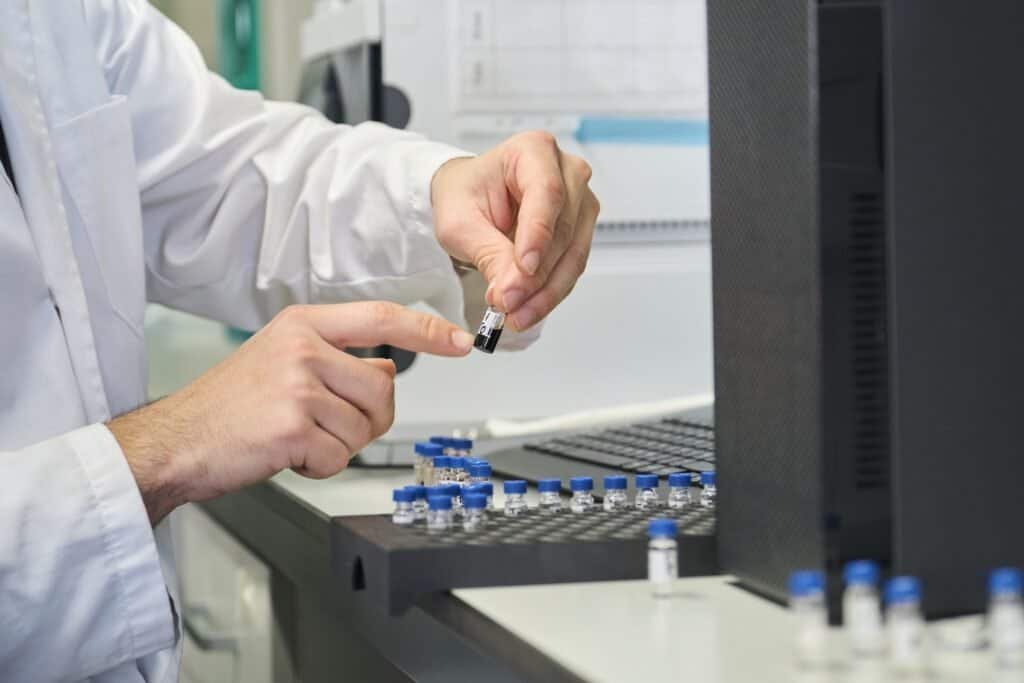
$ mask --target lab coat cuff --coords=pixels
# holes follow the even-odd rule
[[[473,157],[473,154],[452,146],[434,142],[422,141],[405,154],[404,165],[410,190],[408,222],[410,228],[427,238],[431,248],[436,252],[432,260],[439,264],[440,283],[424,301],[441,315],[455,324],[465,326],[467,322],[464,316],[464,294],[462,285],[449,256],[440,245],[436,238],[431,197],[431,187],[433,178],[438,169],[446,162],[456,158]]]
[[[153,532],[137,485],[118,442],[104,424],[97,424],[71,432],[68,439],[92,489],[104,534],[104,542],[110,564],[117,576],[121,597],[120,605],[124,612],[124,623],[128,626],[134,653],[139,656],[171,647],[177,642],[174,618]]]

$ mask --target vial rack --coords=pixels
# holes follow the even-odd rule
[[[674,518],[678,523],[678,565],[680,577],[718,574],[714,510],[694,505],[681,509],[638,510],[631,508],[610,513],[598,508],[584,514],[544,514],[533,508],[516,517],[505,517],[501,510],[489,511],[485,531],[463,532],[459,518],[449,531],[434,535],[420,521],[411,526],[394,525],[389,515],[334,517],[331,526],[331,551],[333,570],[351,599],[369,602],[397,617],[425,594],[460,588],[612,580],[641,579],[647,576],[647,522],[656,517]]]

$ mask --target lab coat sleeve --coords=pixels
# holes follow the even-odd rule
[[[0,452],[0,521],[0,659],[0,681],[81,680],[173,645],[177,637],[169,599],[148,517],[134,480],[115,438],[104,425],[92,425],[14,452]]]
[[[87,16],[111,93],[126,96],[131,110],[144,225],[148,299],[250,329],[258,328],[284,306],[293,303],[386,299],[405,304],[424,301],[453,321],[463,322],[463,294],[450,259],[434,237],[430,196],[430,179],[441,164],[466,152],[372,122],[353,127],[334,125],[310,107],[266,100],[256,93],[238,90],[207,70],[193,41],[142,0],[96,0],[86,3]]]

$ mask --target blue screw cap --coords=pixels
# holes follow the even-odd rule
[[[450,463],[450,467],[455,469],[462,470],[468,470],[468,463],[466,462],[466,458],[462,457],[454,456],[449,457]]]
[[[465,450],[467,451],[472,449],[474,444],[473,440],[464,438],[451,438],[451,447],[452,447],[458,450]]]
[[[648,526],[648,536],[652,538],[665,537],[675,538],[678,532],[678,525],[675,519],[657,518],[649,521]]]
[[[824,592],[825,582],[823,573],[816,570],[801,570],[792,573],[789,580],[789,590],[791,597],[797,598],[804,597]]]
[[[460,496],[462,492],[462,488],[459,484],[455,483],[451,483],[444,486],[447,495],[454,497]]]
[[[561,483],[559,479],[553,478],[539,480],[537,486],[539,492],[560,492]]]
[[[692,479],[689,473],[685,472],[677,472],[675,473],[671,473],[668,478],[668,483],[670,487],[689,487]]]
[[[503,489],[505,494],[525,494],[527,489],[527,482],[520,480],[510,480],[504,482]]]
[[[659,484],[659,480],[657,475],[648,473],[644,473],[642,474],[637,474],[635,478],[635,484],[638,489],[653,488],[658,488]]]
[[[870,560],[856,560],[847,563],[844,568],[844,582],[848,585],[863,585],[874,586],[878,583],[880,576],[880,570],[878,564]]]
[[[486,496],[482,493],[466,493],[463,498],[464,506],[468,509],[482,509],[486,507]]]
[[[572,492],[581,491],[589,491],[593,490],[593,481],[592,477],[574,477],[570,479],[570,488]]]
[[[990,595],[995,596],[1011,596],[1020,595],[1024,589],[1024,574],[1020,569],[1013,567],[1002,567],[992,571],[989,577],[989,587]]]
[[[474,486],[480,486],[485,494],[490,497],[493,496],[493,484],[489,482],[480,483]]]
[[[428,497],[428,506],[430,510],[448,510],[452,509],[452,498],[447,495],[435,495]]]
[[[886,604],[899,604],[919,601],[921,596],[921,586],[920,582],[916,577],[910,576],[897,576],[888,581],[885,588],[885,600]]]
[[[716,475],[715,471],[707,471],[701,473],[700,479],[703,486],[716,485]]]
[[[625,490],[627,486],[627,479],[625,476],[617,475],[604,476],[604,488],[607,490]]]
[[[429,442],[417,442],[414,447],[415,454],[431,457],[443,455],[443,446],[437,443]]]
[[[492,467],[487,461],[480,461],[471,464],[469,468],[470,477],[482,477],[486,478],[492,476]]]
[[[412,492],[414,499],[419,500],[425,500],[427,497],[427,487],[422,485],[410,485],[405,487],[408,490]]]
[[[398,502],[412,502],[414,498],[414,492],[406,488],[398,488],[393,490],[393,501]]]
[[[435,469],[450,468],[451,466],[450,462],[451,458],[448,456],[441,455],[433,457],[433,466]]]
[[[451,446],[451,437],[443,436],[431,436],[429,440],[432,443],[442,446],[442,448]]]

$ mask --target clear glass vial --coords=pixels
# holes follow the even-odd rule
[[[605,494],[603,502],[603,509],[606,511],[620,511],[628,508],[629,504],[626,491],[627,487],[627,477],[620,475],[610,475],[604,477],[603,481],[605,490]]]
[[[989,576],[989,603],[987,617],[990,643],[992,648],[996,667],[1002,670],[1024,670],[1024,603],[1021,598],[1024,587],[1024,575],[1019,568],[1005,567],[994,570]]]
[[[560,479],[549,478],[540,480],[537,485],[539,493],[539,512],[546,514],[553,514],[562,511],[562,504],[560,492]]]
[[[450,457],[442,455],[433,457],[432,466],[432,476],[429,482],[430,485],[444,485],[451,482]]]
[[[449,458],[451,477],[452,481],[459,484],[463,484],[469,482],[469,474],[468,469],[469,465],[466,457],[460,456],[450,456]]]
[[[486,510],[486,496],[481,493],[467,492],[464,497],[464,506],[465,510],[462,522],[463,529],[468,532],[478,531],[486,528],[487,523]]]
[[[635,481],[636,492],[635,501],[635,507],[640,510],[652,510],[660,507],[660,499],[658,493],[659,480],[657,475],[648,473],[636,474]]]
[[[672,594],[674,581],[678,578],[677,553],[677,540],[678,526],[676,521],[671,519],[652,519],[648,524],[648,577],[654,597],[666,597]]]
[[[459,483],[449,483],[445,485],[446,494],[452,499],[452,505],[453,515],[461,515],[463,510],[462,496],[463,488]]]
[[[593,488],[593,479],[590,477],[574,477],[570,479],[570,488],[572,495],[570,502],[570,508],[571,512],[578,514],[590,511],[594,505],[594,499],[592,494]]]
[[[843,626],[847,636],[850,652],[855,657],[878,657],[884,652],[885,638],[878,587],[880,572],[878,565],[870,560],[856,560],[846,564],[844,568],[844,578],[845,588],[842,601]]]
[[[701,506],[708,508],[714,507],[717,494],[716,475],[714,471],[701,472],[700,480],[703,488],[701,493],[700,502]]]
[[[411,525],[415,520],[415,513],[413,509],[414,492],[405,488],[394,489],[392,498],[395,504],[395,508],[392,517],[393,523],[397,525]]]
[[[790,610],[794,617],[794,653],[797,666],[803,669],[815,669],[826,667],[828,663],[828,631],[827,612],[825,600],[825,582],[823,572],[812,570],[803,570],[792,573],[789,580]]]
[[[919,676],[924,674],[926,657],[925,644],[925,627],[920,607],[921,595],[921,584],[917,578],[910,576],[897,576],[888,581],[885,588],[886,618],[886,627],[888,634],[888,646],[890,663],[894,673],[901,676]]]
[[[510,517],[517,516],[526,512],[527,508],[527,503],[525,497],[527,486],[527,482],[520,480],[510,480],[504,482],[503,490],[505,495],[504,510],[504,515]]]
[[[414,513],[414,517],[415,521],[420,521],[425,520],[427,509],[427,487],[422,485],[413,485],[404,487],[413,492],[413,501],[412,505]]]
[[[493,483],[489,481],[479,484],[487,497],[487,510],[494,510],[493,495]]]
[[[483,483],[489,481],[492,474],[492,466],[486,461],[479,460],[472,463],[469,468],[470,480],[473,483]]]
[[[446,531],[450,529],[453,521],[452,506],[452,500],[447,494],[439,494],[437,495],[432,495],[428,497],[427,530],[433,533],[438,533]]]
[[[669,490],[667,505],[670,509],[682,509],[686,507],[691,503],[690,490],[692,479],[689,473],[685,472],[671,473],[668,478]]]
[[[433,466],[433,458],[443,454],[443,449],[439,444],[428,442],[420,442],[415,444],[414,449],[414,483],[419,484],[426,484],[430,482]]]

